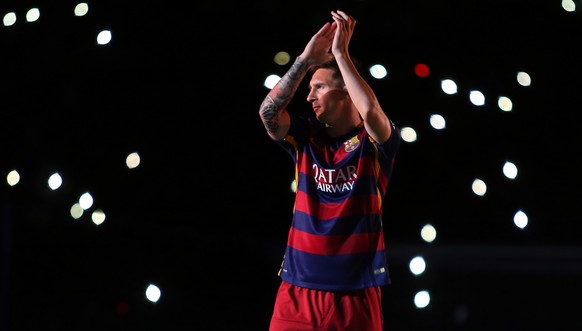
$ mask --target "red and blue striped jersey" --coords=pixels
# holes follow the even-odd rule
[[[376,143],[367,133],[363,125],[343,136],[335,138],[327,136],[322,125],[314,120],[293,117],[289,134],[279,143],[291,156],[295,164],[296,193],[292,220],[282,265],[279,274],[282,279],[297,286],[321,290],[345,291],[390,284],[386,258],[382,219],[382,206],[393,167],[395,156],[401,141],[400,131],[392,124],[393,132],[389,140],[383,144]]]

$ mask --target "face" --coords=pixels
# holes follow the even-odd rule
[[[347,94],[340,82],[333,79],[333,70],[325,68],[315,71],[309,83],[309,87],[310,91],[307,97],[307,101],[311,103],[317,119],[321,122],[331,125],[336,121],[340,119],[341,111],[348,99]]]

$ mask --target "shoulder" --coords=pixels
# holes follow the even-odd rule
[[[400,128],[394,124],[390,119],[390,123],[391,129],[391,133],[389,137],[384,143],[380,144],[381,143],[376,143],[377,147],[378,146],[386,152],[390,154],[395,154],[396,152],[399,148],[401,144],[402,139],[401,132]]]

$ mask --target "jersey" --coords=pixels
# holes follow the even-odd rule
[[[400,130],[392,123],[392,134],[389,140],[383,144],[378,144],[368,134],[363,124],[344,136],[333,138],[329,137],[320,123],[313,119],[292,117],[288,135],[278,143],[289,153],[295,164],[296,189],[291,224],[279,276],[285,281],[298,286],[317,290],[346,291],[390,284],[387,265],[382,220],[382,208],[397,151],[401,141]]]

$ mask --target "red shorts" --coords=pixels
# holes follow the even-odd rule
[[[333,330],[344,331],[383,331],[383,320],[380,287],[376,287],[352,291],[326,291],[309,289],[296,286],[283,281],[280,285],[277,293],[270,325],[269,331],[305,331],[312,330],[329,331]]]

